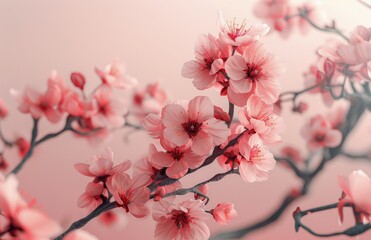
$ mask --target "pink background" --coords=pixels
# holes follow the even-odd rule
[[[92,89],[99,81],[93,72],[94,66],[103,67],[117,56],[126,63],[129,74],[139,79],[141,85],[157,80],[170,92],[173,99],[188,99],[196,95],[208,95],[219,105],[226,107],[226,101],[212,90],[201,92],[196,90],[188,79],[183,79],[180,75],[182,64],[193,57],[193,46],[198,35],[204,33],[217,33],[217,11],[222,10],[226,19],[247,19],[250,23],[259,21],[251,14],[254,1],[196,0],[180,1],[164,0],[160,1],[76,0],[55,1],[45,0],[24,1],[18,0],[7,1],[1,0],[0,8],[0,95],[12,112],[3,125],[6,136],[23,135],[29,137],[31,127],[31,118],[16,111],[16,103],[9,94],[9,88],[22,89],[27,85],[44,90],[49,72],[54,68],[67,80],[71,71],[82,71],[89,79],[88,88]],[[27,195],[37,199],[37,204],[53,218],[58,220],[65,226],[84,215],[85,211],[76,206],[77,199],[84,189],[88,179],[78,174],[73,168],[73,163],[82,162],[103,151],[104,147],[109,146],[114,150],[116,162],[128,159],[135,161],[142,156],[151,140],[142,132],[131,134],[129,142],[124,142],[123,137],[127,130],[120,130],[113,134],[110,140],[99,146],[93,146],[84,140],[75,138],[68,133],[44,144],[37,149],[34,156],[19,175],[22,188]],[[209,225],[213,233],[246,225],[264,217],[274,209],[291,188],[300,185],[293,173],[278,165],[267,182],[251,184],[244,183],[238,176],[232,176],[217,184],[210,185],[210,208],[221,201],[234,201],[239,217],[227,227],[221,227],[210,220]],[[340,159],[329,164],[314,182],[310,196],[292,205],[279,221],[269,227],[249,235],[248,239],[317,239],[303,231],[295,233],[291,213],[298,205],[304,209],[335,202],[340,194],[336,176],[361,168],[371,175],[370,163],[354,162]],[[311,30],[309,35],[303,36],[296,33],[287,40],[283,40],[276,34],[272,34],[262,41],[284,61],[287,71],[281,79],[284,90],[298,89],[303,86],[302,72],[315,60],[314,50],[332,35]],[[327,0],[323,6],[330,16],[336,19],[339,27],[347,32],[358,24],[368,25],[371,21],[371,13],[354,0]],[[87,229],[102,239],[152,239],[154,224],[150,217],[140,220],[129,217],[129,224],[125,229],[115,230],[104,227],[94,221],[88,224]],[[283,138],[287,142],[304,145],[297,131],[305,119],[285,111],[283,115],[288,126]],[[332,211],[315,217],[308,217],[308,222],[317,229],[325,231],[339,229],[336,212]],[[368,145],[371,128],[370,123],[362,122],[363,131],[352,135],[349,149],[362,149]],[[220,168],[215,166],[196,175],[185,181],[186,187],[211,176]],[[316,97],[308,96],[312,113],[324,110]],[[52,125],[42,120],[42,133],[58,130],[63,124]],[[371,237],[371,231],[360,238],[367,239]],[[348,214],[346,223],[350,224],[352,218]],[[14,153],[12,161],[19,161]],[[332,239],[347,239],[336,237]]]

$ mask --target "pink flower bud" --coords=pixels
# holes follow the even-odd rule
[[[8,114],[8,110],[3,101],[0,99],[0,119],[4,119]]]
[[[86,82],[85,78],[82,73],[77,72],[73,72],[72,74],[71,72],[71,80],[74,85],[75,86],[81,89],[82,91],[84,88],[85,82]]]
[[[223,111],[223,109],[219,107],[214,105],[214,117],[219,120],[225,121],[229,121],[230,119],[230,118],[227,112]]]
[[[216,222],[217,222],[223,225],[227,225],[229,221],[230,221],[237,216],[237,213],[235,209],[234,210],[234,205],[235,204],[226,202],[227,203],[222,203],[217,205],[215,209],[212,210],[212,214]]]

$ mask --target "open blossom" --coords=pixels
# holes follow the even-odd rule
[[[8,109],[2,99],[0,99],[0,119],[4,119],[8,114]]]
[[[4,222],[8,225],[5,227],[11,230],[4,237],[5,239],[22,239],[26,240],[45,239],[49,239],[55,236],[61,231],[61,227],[54,221],[50,219],[43,213],[30,207],[22,198],[18,191],[18,181],[14,175],[10,175],[4,180],[0,180],[0,210],[2,215],[8,221]]]
[[[269,32],[270,28],[267,24],[255,24],[247,28],[244,20],[241,24],[237,24],[235,21],[228,23],[225,21],[220,11],[219,13],[219,17],[218,21],[220,26],[220,32],[219,36],[221,40],[228,44],[236,47],[239,46],[244,46],[248,45],[257,40],[258,40]]]
[[[361,170],[357,170],[352,172],[348,177],[341,176],[340,175],[338,179],[339,185],[345,195],[343,197],[340,201],[339,206],[340,217],[342,221],[342,207],[345,202],[349,202],[353,203],[357,212],[361,215],[361,219],[357,219],[365,223],[369,223],[371,220],[371,181],[369,177]]]
[[[242,178],[245,182],[249,182],[251,183],[257,181],[263,181],[268,179],[268,171],[272,170],[275,166],[276,162],[272,154],[266,146],[264,146],[262,142],[257,135],[252,135],[248,141],[241,141],[239,145],[240,147],[240,152],[243,157],[240,161],[239,168],[239,172]]]
[[[147,87],[143,90],[138,90],[134,93],[132,102],[133,104],[133,112],[137,118],[141,120],[147,115],[151,113],[158,114],[160,113],[162,109],[165,105],[167,103],[168,99],[166,92],[160,87],[158,82],[156,83],[147,85]]]
[[[178,104],[169,104],[165,106],[162,112],[163,138],[177,146],[181,146],[191,144],[191,150],[198,155],[206,155],[211,151],[213,147],[219,145],[225,141],[229,134],[229,130],[225,122],[218,120],[214,117],[214,107],[209,98],[203,96],[199,96],[192,99],[189,103],[187,109]]]
[[[272,144],[277,143],[281,141],[281,136],[279,135],[284,129],[282,118],[273,113],[273,105],[269,105],[262,101],[261,98],[256,95],[253,95],[248,99],[246,107],[242,108],[239,113],[239,119],[240,123],[244,126],[246,130],[244,136],[247,137],[254,134],[258,135],[263,142],[267,144]]]
[[[103,84],[114,87],[121,88],[131,88],[137,84],[136,80],[130,77],[125,74],[125,68],[123,64],[120,60],[114,60],[111,64],[107,65],[103,71],[96,68],[95,70],[98,75],[101,79],[103,83]]]
[[[103,203],[103,201],[101,197],[103,193],[104,189],[104,187],[102,183],[98,183],[92,182],[87,185],[86,190],[79,198],[78,202],[78,206],[81,208],[86,208],[90,211],[96,209],[99,205]]]
[[[217,222],[223,225],[227,225],[231,220],[237,216],[237,212],[234,208],[234,204],[233,203],[225,202],[227,203],[221,203],[219,204],[212,210],[212,214],[216,222]]]
[[[187,240],[191,239],[204,240],[208,239],[210,236],[210,232],[205,222],[209,217],[208,213],[203,210],[203,202],[200,200],[190,200],[181,202],[177,205],[172,204],[166,201],[161,201],[154,204],[152,216],[155,221],[157,222],[155,232],[155,239],[168,240]]]
[[[277,101],[280,93],[280,82],[278,81],[278,77],[282,69],[281,66],[274,55],[265,50],[262,44],[256,41],[254,44],[247,46],[243,52],[242,56],[238,55],[233,55],[226,61],[225,66],[226,71],[230,79],[230,87],[237,93],[246,93],[255,94],[264,100],[266,103],[271,104]]]
[[[150,145],[151,150],[152,154],[149,157],[150,162],[155,166],[156,166],[160,169],[166,167],[166,175],[171,178],[178,179],[182,177],[187,173],[188,169],[194,169],[200,166],[205,160],[205,156],[199,155],[193,152],[189,145],[185,145],[178,147],[173,144],[167,142],[163,139],[162,145],[167,152],[158,151],[154,145]]]
[[[87,163],[79,163],[74,165],[75,169],[82,174],[86,176],[95,178],[94,182],[100,182],[98,181],[106,182],[108,179],[113,177],[114,175],[122,173],[129,169],[132,163],[129,161],[122,162],[121,164],[114,166],[113,157],[113,153],[110,149],[106,149],[106,151],[104,155],[97,156],[93,156]]]
[[[315,150],[320,149],[324,147],[336,147],[341,142],[342,136],[340,131],[332,128],[330,122],[322,115],[318,114],[310,119],[308,123],[303,127],[301,131],[301,135],[307,140],[307,145],[310,150]]]
[[[108,127],[106,126],[114,127],[118,127],[122,126],[125,122],[124,114],[125,116],[128,112],[128,108],[125,101],[123,99],[112,97],[112,89],[105,86],[101,86],[95,93],[93,97],[96,102],[98,111],[90,117],[93,125],[97,127]]]
[[[50,85],[45,93],[41,93],[31,88],[26,88],[23,94],[14,90],[11,91],[12,95],[18,100],[20,104],[17,108],[23,113],[30,113],[33,118],[39,119],[44,115],[49,121],[53,123],[57,122],[61,119],[62,115],[59,109],[59,105],[61,101],[62,97],[62,91],[58,86],[54,85]]]
[[[163,133],[163,129],[164,127],[162,122],[161,117],[156,114],[148,114],[141,122],[141,124],[143,127],[151,137],[157,139],[162,138]]]
[[[127,212],[130,212],[134,217],[141,218],[149,214],[149,209],[144,204],[149,200],[150,196],[150,190],[145,186],[146,182],[146,179],[141,177],[142,176],[137,176],[132,179],[128,174],[123,173],[117,174],[112,177],[108,185],[109,189],[117,203],[121,207]]]
[[[217,73],[223,68],[224,62],[221,58],[221,54],[219,50],[219,44],[217,40],[210,34],[208,35],[201,35],[198,39],[196,43],[194,51],[196,56],[194,60],[189,61],[185,63],[182,69],[182,76],[186,78],[192,78],[194,86],[200,90],[206,89],[212,87],[216,81]]]

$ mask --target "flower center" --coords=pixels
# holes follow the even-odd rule
[[[245,69],[246,74],[246,78],[250,79],[253,82],[258,81],[262,74],[261,72],[262,68],[260,66],[253,63],[247,63],[246,66],[246,71]]]
[[[130,202],[131,198],[131,196],[129,195],[124,194],[126,193],[119,193],[119,196],[123,203],[121,206],[123,208],[127,211],[125,212],[129,212],[129,210],[128,206]]]
[[[188,121],[190,122],[182,123],[183,130],[184,129],[190,138],[192,138],[197,135],[202,125],[202,123],[199,123],[195,121]]]
[[[177,148],[175,148],[175,149],[170,152],[169,152],[173,159],[177,161],[181,160],[183,156],[183,152],[181,151]]]
[[[177,225],[178,229],[180,229],[187,225],[189,222],[189,218],[188,214],[182,211],[178,210],[173,210],[171,214],[172,214],[172,220],[174,220],[176,225]]]
[[[318,142],[320,142],[324,141],[325,137],[325,134],[319,133],[315,135],[314,140]]]
[[[228,30],[229,28],[228,35],[232,40],[234,40],[238,37],[246,34],[246,29],[245,31],[246,24],[246,20],[245,20],[240,24],[236,23],[236,19],[234,18],[233,22],[230,22],[228,25]]]

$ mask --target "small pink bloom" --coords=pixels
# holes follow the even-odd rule
[[[83,74],[78,72],[73,72],[70,77],[71,79],[71,81],[76,87],[81,89],[82,90],[83,90],[86,82],[85,78]]]
[[[26,88],[23,95],[18,92],[14,90],[11,91],[12,95],[18,100],[20,104],[18,108],[22,113],[30,113],[34,119],[39,119],[44,115],[50,122],[55,123],[59,121],[63,117],[59,109],[59,105],[62,99],[62,92],[59,86],[54,85],[50,85],[47,90],[43,95],[37,91],[30,88]]]
[[[283,148],[282,148],[281,152],[282,156],[289,158],[291,160],[296,163],[300,163],[303,162],[303,157],[302,159],[301,152],[296,148],[291,146],[287,146]]]
[[[118,205],[123,208],[126,212],[130,212],[134,217],[141,218],[149,214],[149,209],[144,205],[149,199],[150,195],[150,191],[145,185],[147,181],[140,176],[134,177],[132,180],[129,175],[123,173],[121,174],[117,174],[112,177],[109,184],[108,184],[110,192],[111,192]]]
[[[227,203],[222,203],[217,205],[212,211],[212,214],[216,222],[217,222],[223,225],[227,225],[231,220],[237,216],[237,212],[234,208],[234,204],[233,203],[225,202]]]
[[[98,240],[98,238],[91,234],[83,230],[79,229],[80,230],[76,230],[68,234],[64,239],[65,240]]]
[[[285,127],[284,126],[282,118],[278,116],[273,113],[273,105],[269,105],[262,101],[261,98],[256,95],[252,95],[247,102],[246,107],[242,108],[239,113],[239,120],[241,124],[246,128],[245,137],[255,134],[259,136],[262,141],[267,144],[272,144],[277,143],[281,141],[281,136],[278,134],[282,133]]]
[[[101,79],[103,83],[103,84],[114,87],[121,88],[131,88],[137,84],[136,80],[130,77],[125,74],[125,68],[122,62],[118,60],[114,60],[111,64],[107,65],[103,72],[97,68],[95,70],[98,75]]]
[[[81,174],[86,176],[95,178],[94,182],[101,182],[99,181],[106,182],[110,178],[117,174],[120,174],[124,172],[129,169],[131,165],[131,161],[126,161],[118,165],[114,166],[113,157],[113,153],[110,149],[106,149],[106,151],[104,155],[97,156],[93,156],[88,163],[78,163],[74,165],[75,169]]]
[[[81,208],[86,208],[90,211],[92,211],[98,207],[99,205],[103,203],[103,201],[101,197],[103,193],[104,189],[104,187],[102,183],[98,183],[92,182],[87,185],[85,193],[82,194],[79,198],[78,202],[78,206]]]
[[[159,169],[166,167],[166,175],[174,179],[178,179],[184,176],[188,171],[188,169],[194,169],[200,166],[205,160],[205,156],[199,155],[193,152],[190,147],[186,145],[179,147],[173,145],[175,144],[168,143],[164,140],[162,141],[162,145],[167,152],[157,151],[156,147],[153,144],[149,147],[152,148],[152,153],[149,157],[150,162]]]
[[[163,138],[169,142],[173,143],[177,146],[181,146],[191,144],[191,150],[195,153],[202,156],[207,154],[211,151],[213,147],[221,144],[225,141],[229,134],[229,130],[225,122],[218,120],[214,117],[214,107],[209,98],[203,96],[199,96],[192,99],[189,103],[187,110],[178,104],[169,104],[162,110],[162,122],[164,126],[163,133]]]
[[[301,131],[301,135],[307,140],[307,145],[309,150],[315,150],[320,149],[324,147],[336,147],[341,142],[342,136],[341,132],[336,129],[332,129],[330,123],[324,116],[319,114],[311,118],[309,122],[303,127]]]
[[[262,44],[258,42],[254,42],[254,44],[247,46],[243,52],[242,56],[238,55],[231,56],[226,62],[225,67],[227,73],[230,78],[230,87],[237,93],[248,93],[257,95],[269,104],[271,104],[277,101],[280,93],[280,82],[277,80],[282,68],[274,55],[265,50]]]
[[[370,178],[361,170],[357,171],[353,171],[348,177],[340,176],[338,178],[339,185],[345,195],[345,201],[348,201],[354,204],[356,211],[361,214],[361,219],[365,223],[371,222],[371,183]],[[342,221],[342,209],[339,209],[341,219]]]
[[[154,84],[150,84],[143,90],[138,90],[134,93],[133,98],[133,109],[132,111],[139,120],[142,120],[146,116],[151,113],[155,114],[159,114],[167,102],[169,100],[165,91],[159,87],[159,83]]]
[[[227,23],[224,19],[221,12],[219,12],[219,18],[218,20],[220,28],[220,32],[219,36],[221,40],[228,44],[236,47],[249,45],[255,41],[260,39],[261,37],[266,35],[269,32],[270,28],[267,24],[255,24],[247,28],[244,20],[241,24],[237,24],[234,18],[233,22]]]
[[[122,126],[125,122],[124,116],[127,114],[128,110],[127,104],[124,100],[117,98],[112,97],[112,90],[106,86],[102,86],[95,92],[94,96],[97,106],[97,113],[92,115],[91,120],[94,126],[99,127],[118,127]]]
[[[212,87],[216,80],[217,75],[224,65],[224,61],[220,58],[219,44],[217,40],[210,34],[208,35],[201,35],[198,39],[196,43],[194,51],[196,56],[196,60],[192,60],[187,62],[183,65],[182,72],[182,77],[193,79],[193,83],[196,88],[200,90],[206,89]]]
[[[168,240],[178,239],[179,240],[186,240],[190,239],[205,240],[210,237],[210,232],[208,227],[204,222],[210,217],[203,209],[203,202],[199,200],[188,200],[175,205],[165,201],[161,201],[154,204],[152,215],[153,218],[157,223],[155,231],[155,239]]]
[[[2,99],[0,99],[0,119],[4,119],[8,114],[8,109]]]
[[[14,175],[10,175],[4,180],[0,180],[0,207],[2,215],[7,219],[8,228],[12,229],[9,233],[10,236],[6,235],[4,236],[13,239],[22,239],[26,240],[45,239],[49,239],[57,235],[61,231],[61,227],[57,223],[50,219],[43,213],[35,209],[30,208],[20,195],[18,191],[18,181]]]
[[[268,147],[264,146],[262,142],[257,135],[252,135],[248,141],[240,141],[240,151],[243,158],[240,160],[239,171],[242,178],[245,182],[249,182],[251,183],[257,181],[263,181],[268,179],[268,171],[272,170],[275,166],[276,162],[271,152],[269,152]]]

